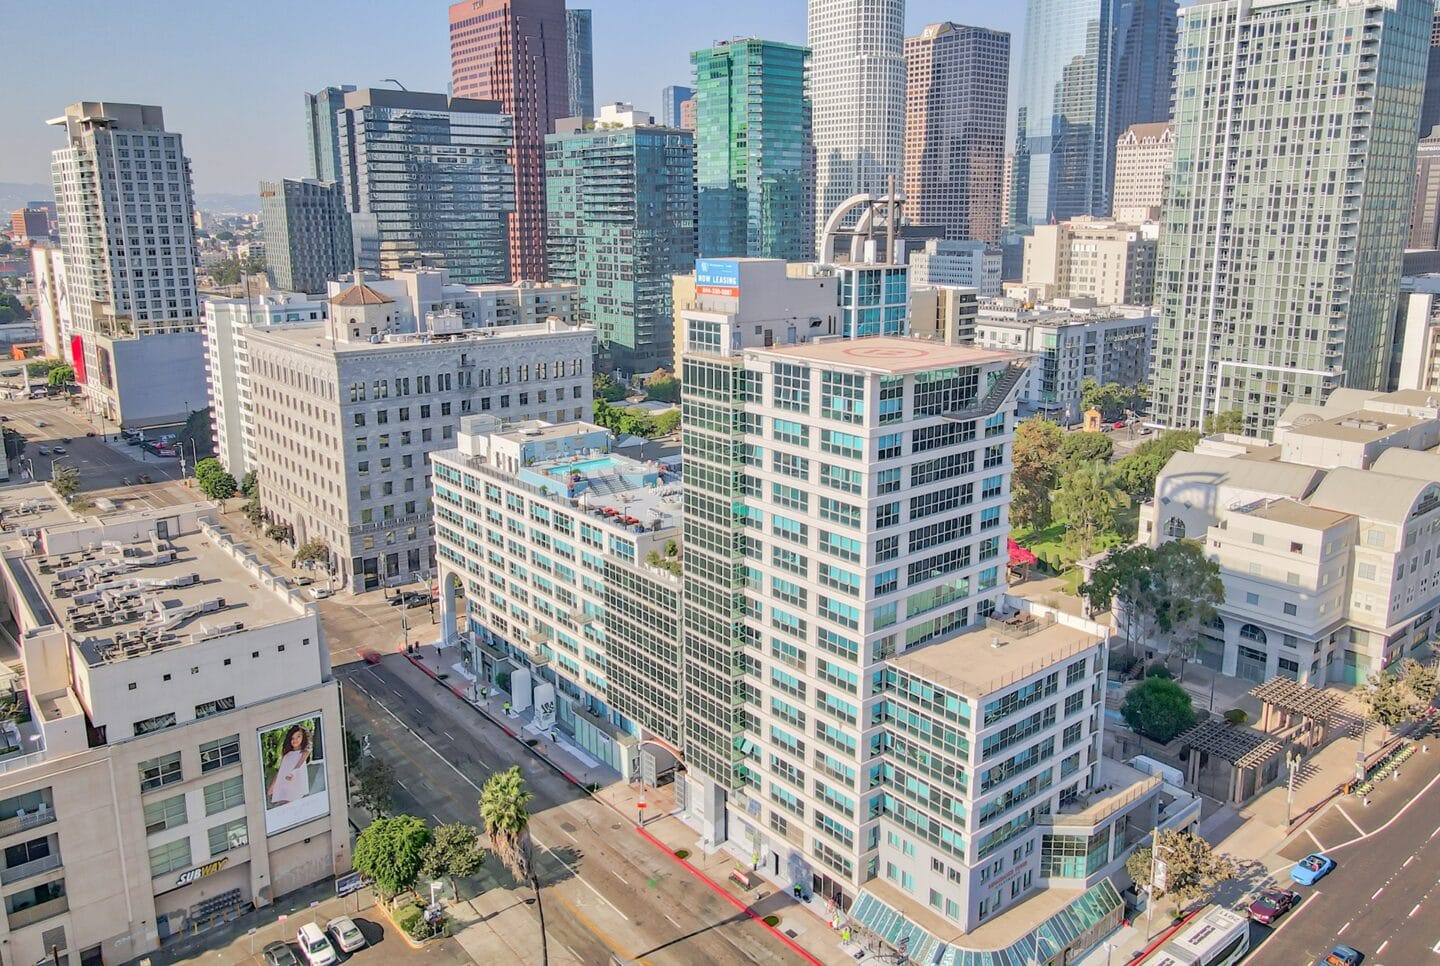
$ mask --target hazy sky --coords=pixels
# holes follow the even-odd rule
[[[0,182],[49,182],[49,153],[63,142],[59,131],[43,123],[80,99],[157,104],[164,108],[167,127],[183,134],[198,192],[254,193],[259,179],[308,176],[301,93],[333,84],[380,86],[383,78],[395,78],[411,90],[444,91],[449,78],[447,3],[443,0],[5,0],[5,92],[0,99]],[[594,11],[595,102],[630,101],[640,109],[658,113],[661,88],[690,82],[689,51],[739,35],[799,43],[805,42],[805,0],[571,0]],[[1012,31],[1012,62],[1018,59],[1024,0],[908,0],[907,35],[932,22],[950,20]]]

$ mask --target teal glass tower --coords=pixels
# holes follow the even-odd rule
[[[695,74],[697,175],[699,215],[699,254],[703,257],[763,257],[805,262],[813,257],[813,183],[810,173],[813,153],[810,103],[806,81],[809,53],[804,47],[756,39],[739,39],[691,53]]]

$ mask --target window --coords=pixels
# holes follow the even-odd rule
[[[144,815],[146,834],[152,834],[185,824],[187,820],[184,794],[148,803],[144,807]]]
[[[230,765],[238,763],[240,759],[239,735],[234,735],[201,744],[200,749],[201,767],[202,773],[212,771]]]
[[[244,776],[235,776],[206,786],[203,791],[205,806],[205,814],[209,816],[244,803]]]
[[[808,433],[808,427],[796,421],[776,419],[773,422],[773,438],[777,441],[796,445],[807,448],[809,444]]]
[[[182,838],[175,841],[156,846],[149,850],[150,869],[152,878],[185,868],[192,864],[191,859],[190,843],[188,838]]]
[[[145,735],[174,726],[176,722],[176,714],[171,712],[148,718],[134,723],[133,727],[136,738]]]
[[[234,696],[230,696],[201,704],[195,707],[195,715],[197,719],[228,711],[235,710],[235,700]]]
[[[808,413],[810,405],[810,372],[808,367],[786,363],[779,363],[774,366],[773,401],[777,408]]]
[[[142,792],[172,784],[182,780],[180,753],[174,752],[167,755],[140,762],[138,767]]]
[[[212,858],[231,850],[242,847],[248,844],[248,823],[246,818],[242,816],[229,822],[208,829],[209,851]]]

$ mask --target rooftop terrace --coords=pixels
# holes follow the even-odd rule
[[[983,697],[1024,678],[1041,672],[1070,656],[1103,643],[1097,637],[1082,630],[1024,612],[1007,617],[999,615],[987,621],[987,626],[973,628],[948,639],[908,649],[890,660],[893,665],[971,698]]]
[[[1008,362],[1022,357],[1015,353],[948,344],[928,340],[886,336],[877,336],[860,339],[843,339],[749,350],[747,354],[843,367],[894,375],[914,373],[955,366],[973,366]]]

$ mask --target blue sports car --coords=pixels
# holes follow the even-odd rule
[[[1316,852],[1299,861],[1291,870],[1290,877],[1294,882],[1304,885],[1313,885],[1336,867],[1336,862],[1327,856]]]

